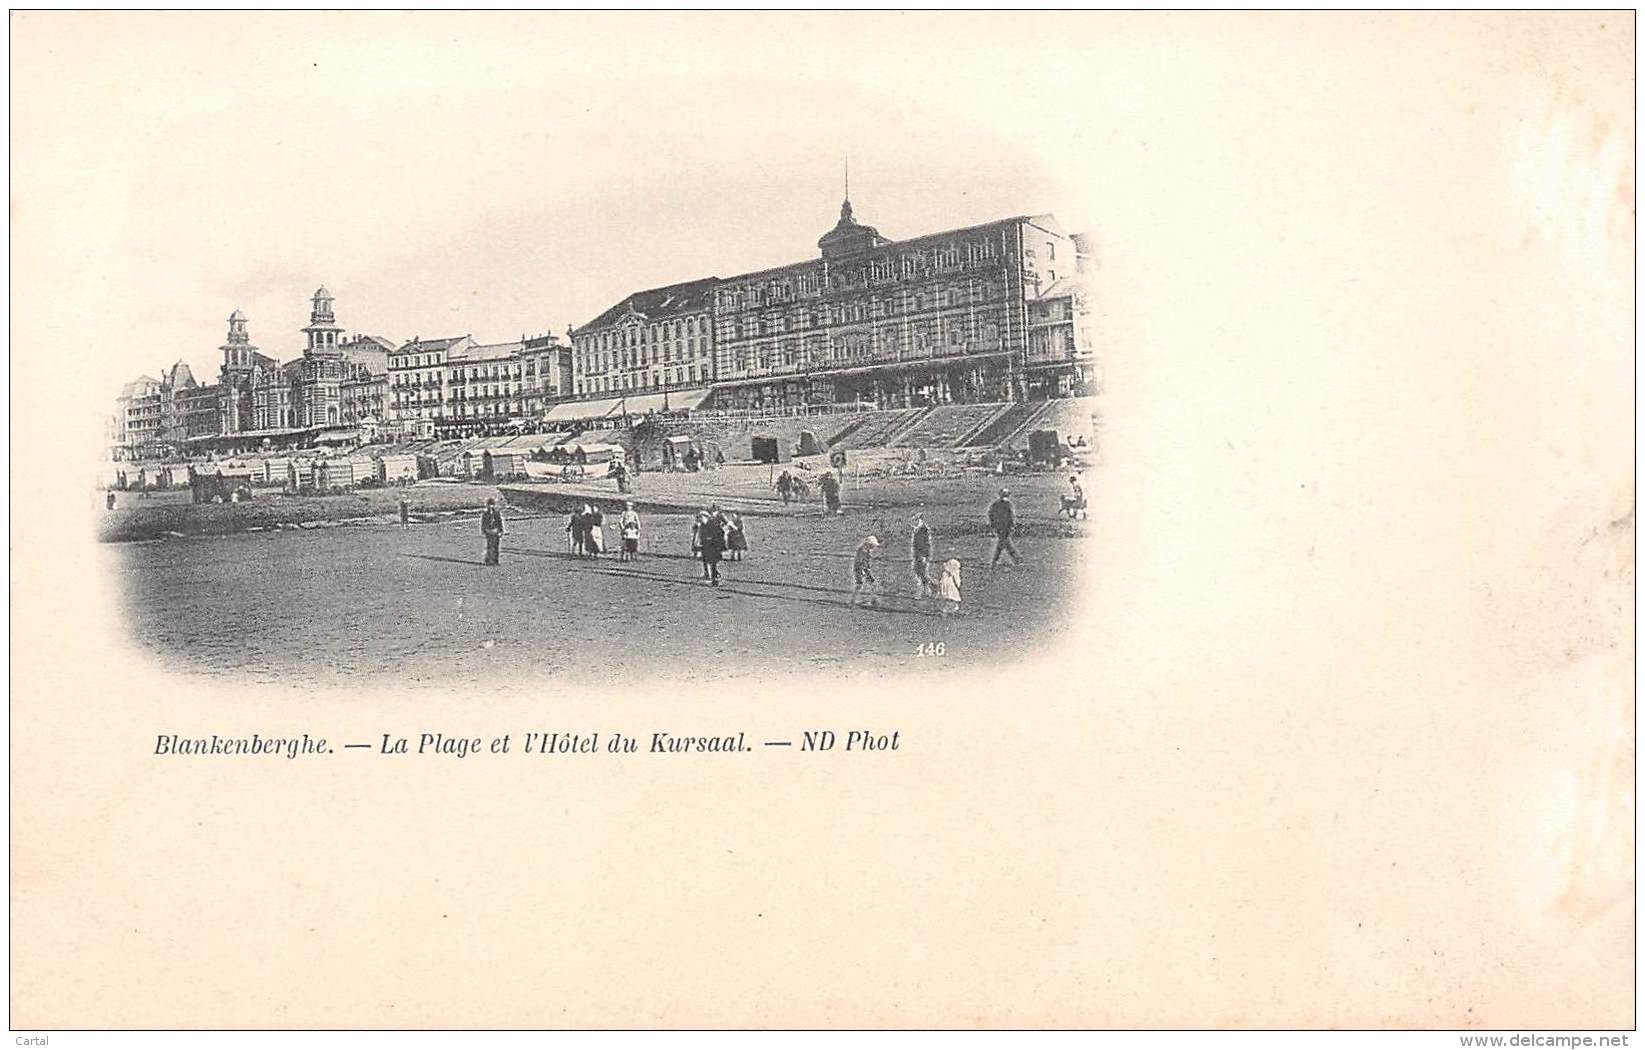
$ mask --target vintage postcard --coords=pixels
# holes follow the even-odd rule
[[[16,12],[11,27],[11,1027],[19,1032],[152,1029],[920,1028],[1630,1030],[1634,1023],[1634,13],[679,12],[675,13]]]

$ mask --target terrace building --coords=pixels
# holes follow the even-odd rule
[[[690,388],[703,389],[714,380],[714,290],[717,279],[712,277],[633,293],[572,333],[573,392],[579,397],[610,397]]]
[[[388,373],[388,405],[389,421],[409,431],[432,434],[434,427],[447,421],[450,410],[446,383],[448,368],[454,357],[461,358],[474,343],[469,335],[427,340],[415,337],[387,355]]]
[[[145,374],[123,386],[117,401],[113,440],[116,447],[124,457],[135,458],[151,454],[162,442],[162,402],[165,398],[160,381]]]
[[[572,396],[573,384],[572,348],[549,331],[536,336],[521,336],[521,354],[524,366],[525,392],[523,416],[539,420],[548,407],[555,402]]]

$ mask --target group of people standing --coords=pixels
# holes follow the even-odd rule
[[[795,499],[804,499],[809,493],[809,487],[804,479],[784,469],[776,479],[775,487],[785,506]],[[836,473],[829,471],[822,474],[819,480],[819,485],[824,501],[824,513],[832,515],[843,514],[840,498],[841,487],[839,478]]]
[[[597,506],[586,503],[572,514],[566,528],[570,550],[574,556],[596,558],[605,552],[605,515]],[[617,522],[620,540],[619,561],[633,561],[638,557],[641,522],[632,502],[624,502],[624,509]]]
[[[693,522],[691,536],[691,549],[693,557],[701,560],[703,567],[703,579],[713,586],[720,586],[720,564],[722,560],[741,561],[748,548],[745,526],[740,513],[723,511],[715,505],[697,514]]]

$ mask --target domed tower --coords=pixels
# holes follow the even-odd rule
[[[308,336],[305,356],[327,355],[336,356],[342,352],[337,348],[342,335],[342,329],[336,322],[333,308],[334,298],[323,285],[313,294],[310,324],[301,330]]]
[[[258,348],[250,342],[247,316],[237,309],[229,315],[226,341],[220,348],[222,359],[219,380],[221,390],[219,412],[220,431],[224,433],[233,433],[252,428],[251,381],[260,356]]]
[[[887,242],[874,227],[861,224],[855,220],[848,191],[841,205],[840,216],[836,226],[819,238],[818,245],[822,257],[826,259],[841,258],[865,254],[870,250]]]
[[[254,356],[259,349],[249,341],[248,320],[240,310],[235,309],[228,318],[228,329],[225,343],[220,348],[222,355],[222,372],[225,377],[238,374],[249,373],[254,364]]]

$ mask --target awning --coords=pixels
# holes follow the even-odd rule
[[[710,393],[707,388],[631,395],[618,401],[617,413],[631,415],[643,415],[651,412],[670,411],[687,411],[699,409],[706,401]]]
[[[755,385],[773,385],[788,382],[825,381],[840,377],[876,372],[948,368],[1012,356],[1019,351],[1004,350],[979,353],[925,357],[914,357],[850,367],[819,369],[806,372],[793,372],[726,380],[716,383],[714,389],[718,390]]]
[[[545,420],[561,420],[568,421],[604,418],[615,411],[620,403],[620,399],[601,399],[597,400],[574,402],[562,402],[554,405],[543,415]]]

